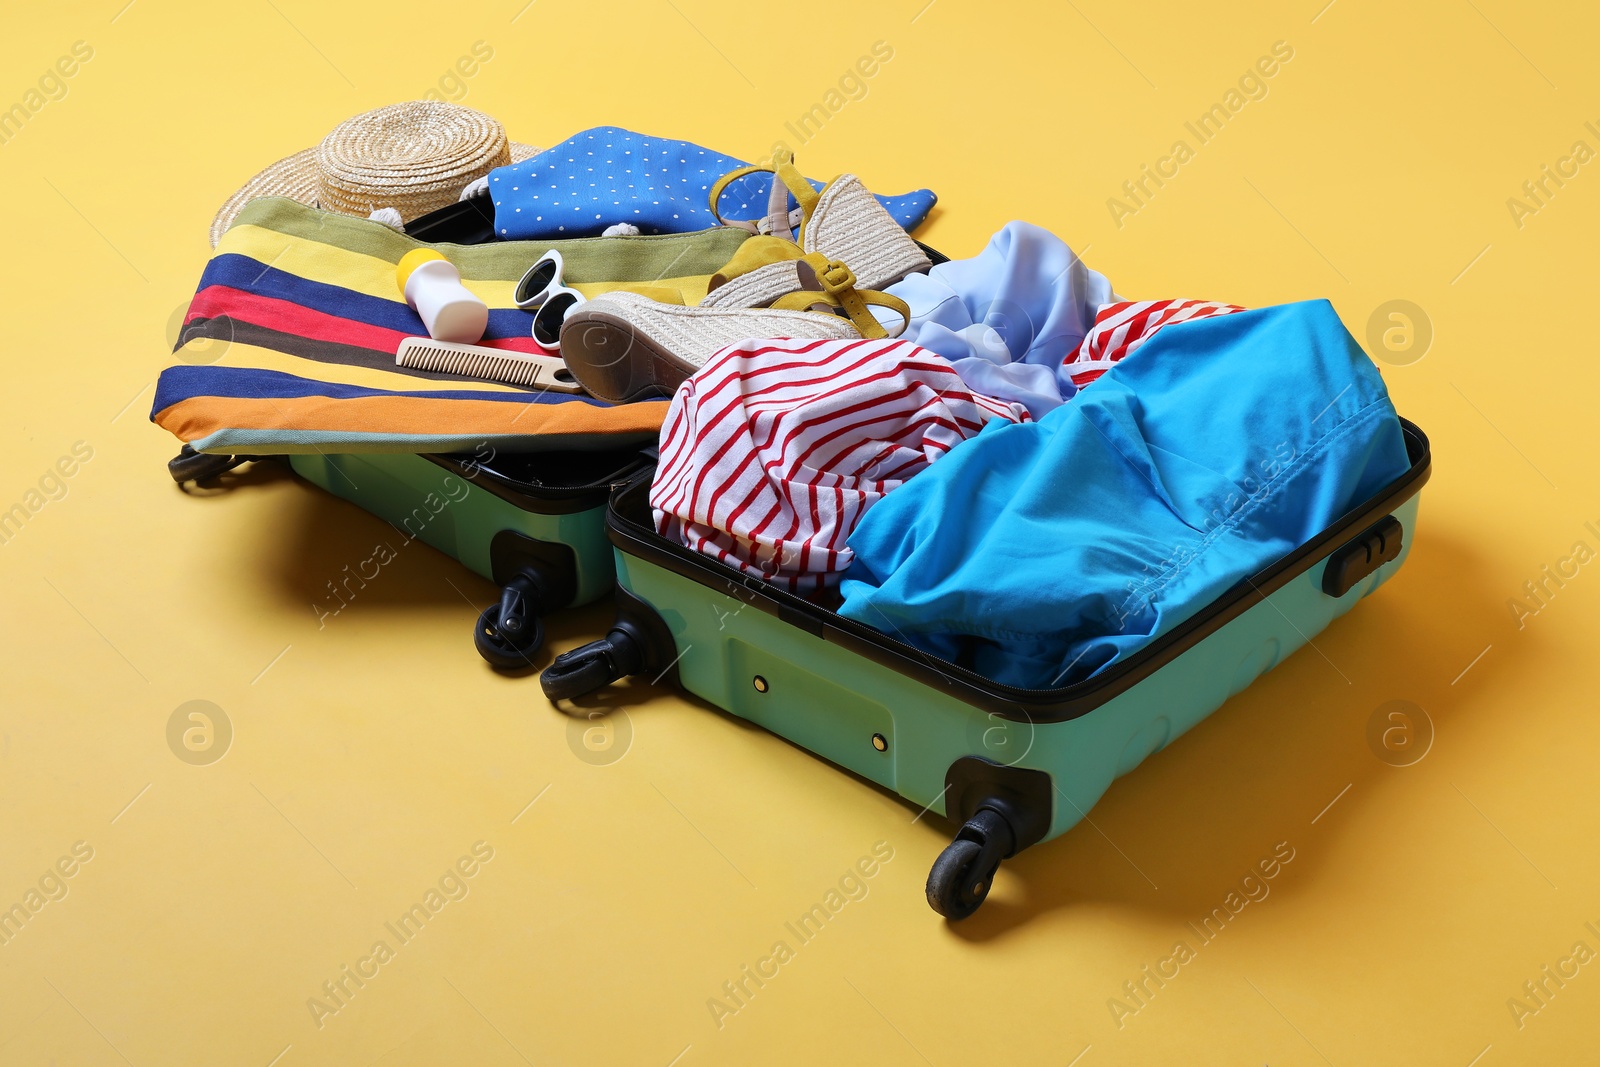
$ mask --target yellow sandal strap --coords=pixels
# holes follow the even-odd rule
[[[822,290],[800,290],[781,297],[768,306],[782,310],[803,310],[817,303],[826,303],[843,309],[863,338],[882,339],[889,337],[888,332],[870,311],[869,306],[884,307],[900,315],[905,324],[897,334],[909,326],[911,318],[909,306],[899,298],[883,292],[857,289],[855,274],[841,261],[828,259],[820,253],[811,253],[801,259],[813,269]]]
[[[710,189],[710,207],[716,220],[719,225],[734,225],[750,228],[741,222],[728,222],[721,217],[719,208],[720,198],[726,187],[734,181],[750,175],[769,171],[770,167],[763,165],[750,165],[733,170],[722,176]]]
[[[794,165],[792,152],[778,150],[769,163],[752,165],[736,169],[720,177],[710,191],[710,207],[718,224],[736,226],[761,232],[758,224],[737,221],[729,222],[720,217],[720,197],[731,182],[753,174],[770,173],[774,175],[773,189],[770,195],[766,222],[769,228],[766,232],[788,237],[795,222],[787,208],[787,196],[780,192],[781,188],[794,196],[799,205],[800,225],[809,218],[820,196]]]
[[[795,165],[793,152],[780,151],[774,154],[771,169],[795,198],[802,212],[803,219],[810,219],[820,195],[803,176]]]

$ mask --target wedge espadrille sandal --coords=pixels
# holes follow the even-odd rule
[[[856,276],[844,264],[814,252],[796,260],[773,262],[732,279],[715,289],[701,305],[690,307],[661,303],[635,293],[614,292],[596,296],[570,313],[561,329],[561,352],[571,373],[592,396],[622,403],[657,393],[670,394],[720,349],[748,338],[814,338],[819,339],[882,338],[890,335],[869,308],[884,307],[899,315],[895,336],[909,323],[910,311],[904,302],[887,294],[856,289]]]
[[[817,192],[793,164],[793,153],[778,151],[770,163],[737,169],[722,177],[709,192],[712,211],[721,222],[718,206],[721,194],[730,182],[753,173],[771,172],[774,176],[768,215],[756,224],[759,233],[795,240],[804,253],[820,252],[830,259],[849,263],[863,289],[879,290],[913,273],[928,270],[932,264],[924,252],[854,174],[841,174]],[[791,236],[794,213],[786,209],[791,194],[797,202],[800,217],[798,237]]]

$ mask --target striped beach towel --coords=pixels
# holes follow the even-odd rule
[[[286,199],[268,198],[249,203],[220,241],[189,307],[172,365],[159,378],[151,419],[201,452],[282,454],[313,451],[426,452],[469,450],[486,441],[509,452],[611,446],[655,437],[668,406],[663,400],[617,406],[582,395],[550,392],[395,366],[395,353],[406,336],[427,336],[421,320],[405,303],[394,276],[399,258],[421,244],[379,223],[320,211]],[[562,251],[568,284],[588,295],[641,284],[673,291],[688,305],[704,298],[710,278],[749,235],[735,228],[721,228],[692,234],[434,246],[459,268],[465,284],[491,308],[484,345],[519,352],[542,352],[531,338],[531,313],[516,308],[511,294],[524,271],[550,247]]]
[[[750,574],[801,592],[820,588],[846,568],[853,558],[845,540],[868,510],[891,491],[995,419],[1016,423],[1029,420],[1025,407],[972,393],[947,360],[906,340],[750,340],[723,349],[678,389],[662,430],[659,467],[649,496],[660,533]]]

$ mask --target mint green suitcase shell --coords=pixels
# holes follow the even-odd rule
[[[1419,492],[1431,469],[1427,439],[1413,424],[1403,423],[1413,467],[1404,476],[1285,560],[1231,591],[1173,633],[1099,675],[1062,690],[1031,692],[1003,688],[668,542],[652,532],[643,481],[614,493],[608,523],[615,549],[620,622],[601,646],[621,648],[608,672],[671,676],[679,686],[963,826],[938,886],[930,876],[929,897],[937,911],[958,919],[981,903],[999,858],[1072,829],[1118,777],[1129,772],[1302,646],[1403,566],[1415,529]],[[563,669],[584,665],[582,648],[559,659],[545,674],[560,684]],[[1007,825],[972,828],[985,808],[995,809]]]
[[[489,662],[508,669],[526,668],[543,635],[539,617],[554,610],[592,602],[610,593],[614,582],[613,554],[605,530],[606,499],[613,484],[635,473],[649,461],[632,449],[617,453],[519,455],[481,461],[465,456],[369,453],[357,454],[296,454],[285,457],[299,476],[383,519],[405,534],[435,547],[504,589],[500,603],[482,613],[475,630],[475,644]],[[514,638],[505,623],[509,611],[523,624]],[[535,466],[544,474],[535,481],[528,473]]]

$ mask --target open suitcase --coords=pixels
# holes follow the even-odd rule
[[[468,454],[295,454],[281,457],[299,477],[389,522],[404,535],[430,544],[501,587],[500,600],[482,612],[474,624],[474,645],[486,662],[507,670],[528,668],[543,639],[542,615],[594,601],[610,592],[614,579],[613,557],[603,524],[610,489],[652,466],[648,454],[635,447],[609,451],[505,454],[484,460]],[[188,450],[170,463],[175,481],[206,480],[241,462],[266,457],[204,454]]]
[[[406,453],[296,454],[281,456],[300,477],[382,518],[406,535],[430,544],[501,587],[501,597],[475,620],[474,645],[486,661],[502,669],[528,668],[543,639],[542,615],[599,599],[611,590],[615,572],[603,522],[610,489],[651,465],[647,454],[635,446],[611,450],[497,454],[487,447],[478,454],[435,455]],[[491,207],[481,198],[459,202],[418,218],[406,227],[409,236],[432,242],[478,244],[493,240]],[[176,482],[208,480],[244,462],[267,457],[197,453],[186,444],[168,468]]]
[[[618,618],[605,638],[558,657],[540,679],[552,700],[581,696],[626,675],[671,679],[678,686],[942,815],[960,827],[928,875],[927,898],[935,910],[954,920],[970,915],[984,901],[1001,859],[1072,828],[1120,775],[1128,773],[1308,641],[1399,569],[1415,528],[1419,491],[1431,472],[1428,440],[1416,426],[1402,420],[1410,470],[1298,549],[1235,587],[1144,649],[1078,684],[1041,692],[1004,687],[659,536],[651,523],[648,473],[619,488],[611,498],[605,524],[616,554]]]
[[[474,645],[487,662],[502,669],[527,668],[543,641],[542,615],[597,600],[612,589],[614,572],[603,520],[611,487],[651,465],[638,448],[619,451],[510,454],[485,462],[466,455],[362,454],[288,456],[291,467],[304,479],[365,509],[414,537],[434,546],[501,587],[501,600],[482,611],[474,627]]]
[[[610,591],[614,579],[613,556],[605,531],[606,503],[612,487],[627,481],[651,464],[653,447],[598,451],[466,455],[395,453],[292,454],[280,457],[302,478],[353,503],[449,555],[502,588],[500,602],[482,611],[474,626],[474,644],[481,656],[494,667],[510,670],[528,668],[543,639],[542,615],[594,601]],[[474,245],[499,240],[493,229],[493,206],[487,197],[473,197],[420,216],[406,225],[405,234],[423,242]],[[186,444],[168,466],[175,482],[204,481],[263,456],[198,453]],[[945,263],[949,257],[920,244],[932,263]]]

